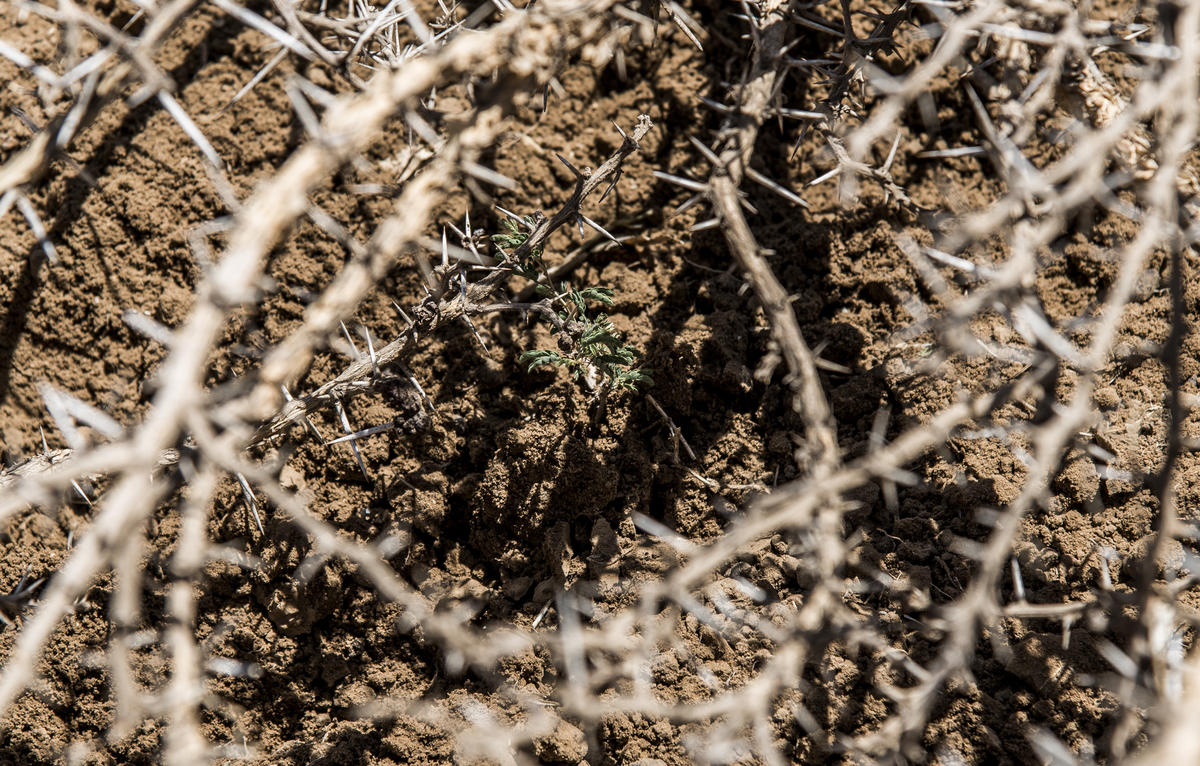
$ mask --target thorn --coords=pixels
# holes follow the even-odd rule
[[[408,368],[402,365],[401,366],[402,370],[421,396],[424,401],[428,406],[431,412],[435,412],[436,409],[433,403],[428,397],[416,378]]]
[[[752,180],[777,194],[792,203],[807,209],[810,207],[808,203],[789,189],[785,187],[750,167],[746,166],[745,171],[746,175]]]
[[[782,117],[786,117],[791,119],[815,121],[820,121],[828,117],[823,113],[814,111],[783,108],[778,108],[774,111]]]
[[[1014,596],[1018,602],[1026,602],[1026,594],[1019,565],[1017,559],[1014,555],[1010,560],[1011,571],[1013,580]]]
[[[458,261],[463,261],[472,266],[481,267],[493,266],[497,262],[493,257],[482,255],[473,247],[469,250],[450,244],[444,240],[441,242],[423,237],[418,240],[421,245],[433,251],[442,253],[444,264],[451,257]]]
[[[390,422],[382,425],[372,427],[325,442],[326,446],[331,446],[345,442],[353,442],[359,439],[386,432],[396,427],[394,422]]]
[[[1107,640],[1101,639],[1097,644],[1097,650],[1119,674],[1130,680],[1136,679],[1138,675],[1138,664],[1127,654]]]
[[[704,194],[695,194],[675,209],[669,217],[673,217],[683,212],[704,199]]]
[[[840,172],[840,167],[835,167],[835,168],[820,176],[808,183],[809,186],[815,186],[832,178]]]
[[[410,328],[416,327],[413,321],[399,305],[393,300],[392,304],[402,318],[406,321]]]
[[[793,14],[793,18],[799,25],[813,29],[830,35],[840,39],[845,37],[844,33],[831,27],[807,18],[799,14]]]
[[[307,415],[302,416],[305,423],[318,440],[323,442],[324,438]],[[281,389],[286,401],[293,401],[293,397],[285,385],[281,385]]]
[[[373,345],[370,331],[364,326],[360,326],[360,333],[364,336],[368,349],[368,353],[372,364],[373,374],[378,377],[379,373],[378,363]]]
[[[405,120],[411,129],[416,133],[427,143],[432,147],[438,147],[442,142],[441,138],[432,127],[419,114],[410,110],[405,113]]]
[[[87,504],[90,508],[93,505],[90,499],[76,480],[72,479],[71,484],[74,489]]]
[[[148,316],[133,309],[127,309],[122,315],[123,322],[132,329],[149,339],[165,347],[170,347],[173,336],[171,330]]]
[[[619,167],[614,174],[612,179],[601,196],[599,202],[602,203],[616,186],[622,175],[622,171]]]
[[[91,104],[98,81],[98,76],[85,76],[82,90],[78,95],[63,121],[55,138],[55,144],[58,149],[66,149],[78,129],[84,113]],[[73,160],[69,161],[92,186],[96,185],[95,178]],[[80,64],[73,71],[85,68],[87,64]]]
[[[477,342],[480,344],[486,354],[490,357],[490,350],[487,346],[468,315],[464,314],[462,318],[468,326]]]
[[[605,229],[587,216],[579,213],[579,217],[590,226],[597,231],[605,236],[610,240],[618,245],[622,244],[620,241]]]
[[[657,538],[681,553],[690,553],[696,549],[696,545],[664,524],[639,512],[633,512],[633,520],[636,527],[647,534]]]
[[[315,58],[315,54],[299,40],[276,25],[271,23],[259,15],[245,9],[229,0],[213,0],[214,4],[243,23],[273,38],[281,45],[307,60],[312,62]]]
[[[173,96],[165,90],[159,90],[157,95],[159,102],[201,152],[208,162],[216,168],[221,169],[225,166],[222,159],[200,129]]]
[[[897,151],[899,142],[902,134],[898,131],[894,139],[886,160],[882,167],[880,168],[881,172],[886,173],[888,172],[895,158]]]
[[[83,449],[87,444],[76,427],[64,400],[62,394],[46,383],[41,383],[38,387],[48,412],[50,416],[66,440],[69,447],[76,450]],[[43,445],[45,449],[45,441],[43,432]]]
[[[708,192],[708,185],[689,178],[673,175],[657,170],[651,172],[656,178],[677,185],[694,192]]]
[[[354,343],[350,334],[344,322],[339,322],[340,325],[345,337],[355,354],[356,358],[361,358],[361,355]]]
[[[794,159],[800,148],[811,126],[810,124],[805,124],[802,128],[793,147],[792,151],[788,159]]]
[[[474,162],[466,161],[461,163],[461,169],[467,174],[483,182],[511,191],[517,190],[518,186],[514,180],[496,171]]]
[[[48,261],[53,265],[57,265],[59,261],[54,244],[48,239],[46,231],[34,207],[25,195],[19,193],[16,198],[17,204]]]
[[[275,68],[287,56],[287,49],[281,48],[276,53],[227,103],[214,113],[201,117],[206,122],[220,116],[241,99]],[[140,9],[134,18],[141,14]]]
[[[844,375],[850,375],[854,372],[848,367],[822,358],[818,358],[814,361],[817,368],[831,372]]]
[[[932,150],[919,153],[914,156],[919,159],[930,159],[951,158],[984,155],[988,153],[983,146],[968,146],[947,149],[943,150]]]
[[[527,222],[522,218],[516,214],[496,204],[495,208],[513,220],[524,226],[527,226]]]
[[[693,136],[689,135],[688,138],[692,144],[714,166],[719,166],[722,164],[720,158],[707,146],[702,142]]]
[[[335,398],[334,403],[336,411],[347,434],[355,433],[351,427],[344,408],[339,400]],[[371,481],[360,452],[355,441],[350,441],[350,445],[354,456],[359,467],[367,483]]]
[[[11,189],[0,196],[0,218],[2,218],[8,211],[15,201],[18,194],[16,190]]]
[[[665,4],[672,19],[677,26],[692,43],[696,46],[698,50],[703,51],[703,46],[698,38],[689,27],[685,21],[695,24],[694,20],[673,0],[668,0]]]
[[[706,106],[714,110],[724,114],[729,114],[735,112],[735,108],[706,97],[699,97],[699,101]]]
[[[241,473],[237,473],[236,477],[242,489],[244,498],[251,512],[254,517],[261,534],[265,535],[265,533],[254,496],[246,479]]]
[[[291,79],[297,89],[304,94],[307,99],[316,103],[325,108],[334,106],[336,99],[333,93],[319,86],[312,81],[302,76],[296,76]]]
[[[555,153],[555,155],[575,176],[578,180],[583,180],[587,177],[571,163],[560,153]]]
[[[705,221],[700,222],[690,227],[690,231],[695,232],[718,227],[722,224],[719,218],[712,218]]]
[[[987,277],[993,275],[993,272],[985,267],[981,267],[974,263],[930,247],[923,247],[922,252],[928,257],[963,271],[969,274]]]

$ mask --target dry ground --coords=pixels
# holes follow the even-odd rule
[[[326,448],[301,432],[281,477],[319,516],[360,541],[410,524],[411,540],[390,565],[442,611],[468,605],[471,622],[560,630],[556,592],[583,593],[601,615],[634,603],[636,586],[678,566],[677,553],[634,521],[641,513],[697,544],[715,539],[753,498],[801,475],[793,454],[805,430],[780,369],[770,371],[771,330],[717,229],[690,232],[705,206],[670,215],[687,195],[650,171],[704,178],[709,168],[687,137],[705,138],[721,119],[696,97],[720,98],[736,73],[742,30],[719,3],[688,5],[708,31],[703,53],[667,22],[653,46],[628,56],[624,73],[574,62],[560,72],[561,90],[529,97],[485,158],[519,185],[495,201],[520,213],[556,210],[574,180],[555,155],[596,167],[621,143],[612,122],[628,127],[644,112],[656,123],[613,194],[588,214],[626,241],[617,248],[588,233],[591,254],[575,279],[616,289],[613,321],[644,354],[654,396],[695,452],[678,454],[663,419],[642,394],[614,394],[603,413],[566,373],[523,372],[518,353],[551,342],[543,325],[505,313],[475,319],[485,350],[464,325],[429,341],[409,363],[437,411],[428,417],[409,389],[378,390],[347,405],[356,429],[396,419],[403,426],[360,442],[367,481],[346,444]],[[500,687],[513,686],[552,702],[565,668],[545,652],[527,651],[485,673],[457,666],[438,643],[398,622],[399,614],[354,567],[333,558],[303,582],[296,577],[311,543],[269,504],[261,503],[261,531],[232,479],[222,484],[207,526],[211,540],[249,555],[252,567],[212,562],[198,583],[197,637],[205,654],[245,665],[213,667],[201,727],[208,740],[260,764],[444,763],[467,757],[449,731],[402,711],[376,720],[357,715],[370,700],[429,701],[456,715],[524,716]],[[193,144],[161,109],[117,105],[101,114],[30,194],[58,251],[52,265],[15,209],[0,224],[0,435],[8,464],[63,443],[37,389],[45,381],[131,424],[146,414],[162,349],[121,321],[130,308],[173,328],[191,311],[200,268],[186,241],[191,228],[225,213]],[[937,338],[911,332],[913,295],[937,313],[971,288],[945,266],[946,291],[932,293],[898,243],[905,235],[928,243],[926,220],[866,183],[849,206],[838,201],[836,181],[805,187],[828,168],[820,137],[767,121],[753,164],[804,195],[806,211],[755,185],[745,185],[753,226],[811,347],[830,364],[820,374],[846,458],[857,457],[968,394],[984,392],[1023,369],[990,350],[1024,342],[1000,314],[979,314],[969,325],[982,351],[921,369]],[[1029,603],[1093,602],[1104,578],[1129,588],[1158,511],[1153,491],[1132,475],[1160,465],[1166,436],[1166,368],[1154,351],[1171,330],[1165,257],[1151,257],[1094,396],[1096,419],[1023,524],[1014,553]],[[844,592],[844,603],[918,664],[934,659],[943,634],[929,622],[973,580],[969,542],[988,538],[987,509],[1006,507],[1025,486],[1027,467],[1010,442],[966,429],[908,466],[914,484],[868,483],[847,497],[842,520],[859,581],[881,571],[899,586]],[[1076,623],[1039,619],[999,619],[980,632],[970,678],[954,678],[934,706],[918,745],[934,762],[1025,763],[1034,758],[1029,732],[1045,729],[1079,754],[1107,754],[1123,713],[1118,678],[1101,645],[1120,633]],[[262,35],[204,5],[171,38],[158,61],[180,86],[178,96],[223,159],[236,194],[244,196],[307,139],[282,88],[291,71],[336,89],[322,69],[288,60],[233,106],[221,108],[272,55]],[[6,713],[0,751],[3,763],[149,763],[161,757],[162,722],[151,718],[113,734],[115,704],[103,656],[114,629],[107,615],[114,577],[100,576],[48,644],[36,686]],[[793,691],[774,701],[773,735],[790,762],[841,759],[840,740],[875,730],[894,710],[880,683],[909,683],[873,651],[832,642],[807,664]],[[987,157],[920,159],[920,151],[980,143],[979,129],[954,68],[934,82],[935,128],[908,112],[891,173],[920,208],[956,212],[979,208],[1004,191]],[[207,380],[214,387],[252,370],[263,351],[286,336],[348,257],[344,247],[306,220],[269,257],[270,294],[230,325]],[[1111,254],[1137,234],[1137,225],[1097,206],[1041,254],[1035,289],[1046,316],[1064,327],[1103,301],[1119,266]],[[672,647],[651,666],[653,691],[664,703],[707,701],[756,677],[774,649],[758,632],[718,634],[692,617],[675,624]],[[598,763],[688,763],[702,757],[687,744],[712,725],[615,712],[595,726],[568,727],[517,755]],[[0,545],[0,591],[22,578],[52,578],[93,511],[76,496],[55,509],[29,510],[8,519]],[[388,194],[363,193],[363,184],[391,184],[403,166],[409,136],[398,122],[362,162],[329,180],[313,200],[362,241],[391,206]],[[812,585],[804,540],[777,533],[741,550],[712,583],[736,603],[751,585],[770,603],[801,602]],[[179,539],[180,509],[167,502],[145,530],[143,621],[133,670],[147,689],[164,684],[170,667],[155,629],[167,620],[165,569]],[[404,329],[396,309],[421,299],[419,271],[395,268],[352,317],[382,340]],[[38,125],[48,117],[13,64],[0,63],[0,158],[29,140],[19,109]],[[0,39],[51,62],[60,36],[52,23],[0,11]],[[496,210],[461,190],[434,220],[499,229]],[[1185,454],[1176,471],[1180,512],[1188,519],[1200,509],[1200,463]],[[306,392],[340,372],[347,360],[333,349],[320,355],[295,388]],[[429,119],[439,126],[468,106],[458,85],[440,94]],[[129,18],[130,3],[99,1],[86,7],[115,24]],[[916,42],[884,60],[899,73],[930,50]],[[551,239],[551,262],[581,245],[571,226]],[[1197,337],[1186,339],[1182,377],[1195,391]],[[813,30],[791,54],[817,55],[834,44]],[[1018,400],[995,413],[1000,423],[1040,416]],[[327,437],[342,427],[324,412],[313,421]],[[1068,369],[1055,382],[1065,402],[1076,382]],[[1133,20],[1133,6],[1099,10],[1098,15]],[[796,77],[788,98],[800,107],[808,86]],[[0,631],[0,657],[10,652],[17,630]],[[1200,299],[1200,281],[1186,285],[1188,307]],[[1184,566],[1187,538],[1167,568]],[[1016,598],[1006,574],[1002,602]]]

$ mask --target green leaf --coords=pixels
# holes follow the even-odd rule
[[[551,335],[563,332],[568,321],[576,331],[574,349],[568,354],[546,349],[525,351],[519,355],[519,362],[530,371],[547,366],[565,367],[577,381],[591,370],[597,371],[611,388],[635,391],[640,384],[652,385],[653,381],[644,371],[630,368],[641,355],[637,349],[626,343],[607,315],[602,313],[588,317],[589,304],[613,306],[615,291],[609,287],[592,286],[576,289],[560,281],[558,292],[549,281],[549,269],[541,257],[542,248],[532,249],[516,264],[511,253],[506,253],[513,272],[534,282],[536,294],[550,303],[559,320],[551,330]],[[529,215],[518,221],[508,218],[502,220],[503,232],[492,236],[492,240],[501,248],[517,249],[528,241],[529,233],[536,229],[536,220]]]
[[[569,361],[556,352],[547,350],[530,350],[522,353],[519,357],[518,361],[523,364],[527,364],[527,371],[531,372],[538,367],[554,365],[562,365]]]
[[[612,334],[609,327],[604,324],[597,322],[586,327],[580,338],[581,343],[590,345],[596,343],[614,341],[619,343]]]
[[[580,296],[584,299],[594,300],[608,306],[613,305],[614,290],[610,288],[600,287],[590,287],[579,291]]]
[[[638,384],[653,385],[653,380],[641,370],[626,370],[613,377],[613,383],[614,387],[620,388],[636,392]]]
[[[593,357],[593,361],[599,364],[603,364],[617,367],[631,363],[634,359],[632,354],[614,353],[616,354],[599,354]]]
[[[582,296],[578,291],[572,290],[568,294],[568,296],[575,305],[578,311],[582,314],[586,312],[586,305]]]

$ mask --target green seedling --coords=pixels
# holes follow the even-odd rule
[[[511,262],[515,273],[534,282],[536,291],[543,300],[528,307],[546,315],[553,325],[551,332],[558,336],[558,350],[542,349],[526,351],[518,359],[530,371],[547,365],[567,368],[575,379],[583,378],[591,388],[607,386],[613,389],[636,391],[639,384],[653,385],[647,371],[634,367],[641,354],[632,346],[627,344],[604,313],[593,313],[590,304],[613,305],[614,290],[606,287],[573,288],[562,282],[554,288],[540,247],[532,248],[523,258],[515,259],[508,253],[517,251],[529,235],[511,217],[503,221],[506,231],[492,236],[493,241]],[[530,232],[536,227],[533,218],[525,217],[520,221]]]

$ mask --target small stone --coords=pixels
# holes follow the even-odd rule
[[[545,737],[539,738],[534,741],[535,754],[544,762],[555,763],[577,763],[585,758],[588,752],[588,746],[583,732],[577,727],[565,721],[560,720],[552,733]]]
[[[1140,276],[1135,287],[1133,297],[1135,301],[1142,302],[1147,300],[1159,289],[1161,282],[1161,275],[1157,269],[1147,268]]]
[[[280,631],[285,635],[296,635],[304,632],[305,624],[300,607],[296,605],[295,601],[289,599],[284,591],[278,589],[271,596],[266,606],[268,616]]]

